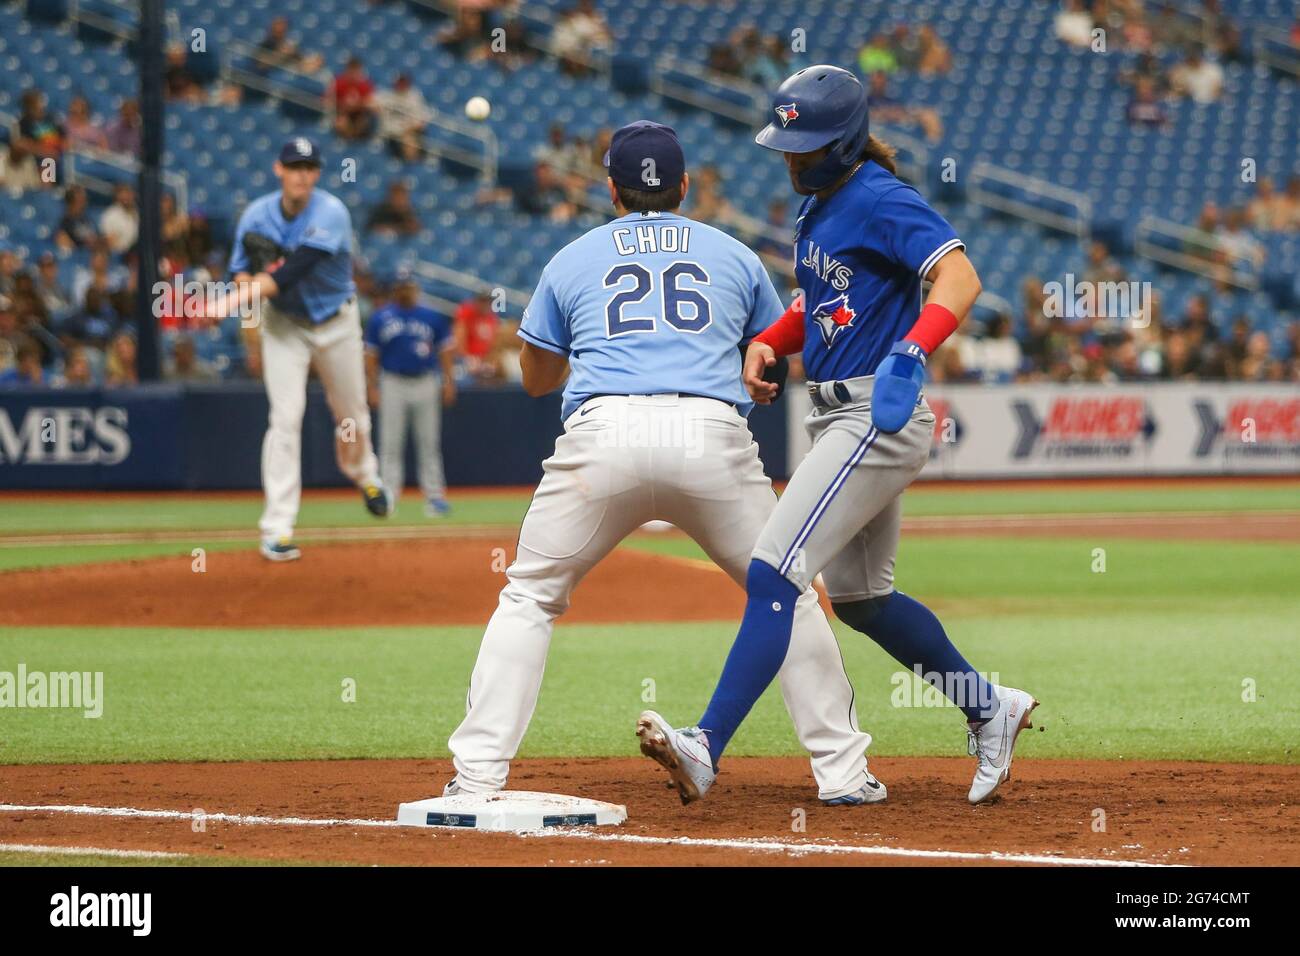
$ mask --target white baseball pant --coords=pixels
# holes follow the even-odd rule
[[[314,363],[335,422],[335,456],[341,472],[356,485],[379,483],[378,461],[373,449],[363,359],[364,350],[358,306],[354,297],[343,305],[335,317],[313,328],[299,324],[267,302],[261,305],[261,346],[263,375],[270,405],[268,427],[262,447],[261,470],[266,503],[259,525],[265,538],[292,537],[301,499],[301,437],[309,369]]]
[[[537,702],[554,620],[567,609],[571,592],[587,572],[631,532],[652,519],[667,520],[690,535],[742,589],[755,543],[777,500],[745,420],[733,407],[712,399],[672,395],[600,397],[589,399],[569,416],[521,527],[517,556],[485,633],[470,683],[466,716],[449,741],[460,786],[471,793],[502,789]],[[854,792],[865,782],[867,748],[872,738],[858,728],[853,693],[835,637],[810,587],[798,600],[790,649],[779,675],[784,700],[802,745],[809,751],[822,800]]]

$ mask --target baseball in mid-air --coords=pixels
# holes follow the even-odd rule
[[[490,114],[491,108],[491,104],[485,97],[479,96],[473,96],[465,103],[465,112],[467,117],[472,120],[479,121],[486,120]]]

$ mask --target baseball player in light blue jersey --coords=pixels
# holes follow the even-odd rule
[[[262,555],[272,561],[296,560],[301,554],[292,539],[301,496],[301,432],[309,370],[314,363],[336,423],[336,459],[342,473],[360,489],[367,510],[381,518],[391,513],[391,502],[381,482],[377,458],[373,450],[363,362],[362,332],[351,265],[352,239],[351,216],[341,200],[316,186],[322,166],[316,145],[301,136],[285,143],[274,168],[283,188],[252,201],[240,216],[230,262],[237,290],[208,312],[217,319],[261,303],[259,322],[243,324],[251,366],[262,371],[270,404],[269,421],[262,449],[261,470],[266,502],[260,522]]]
[[[545,268],[520,325],[524,387],[536,397],[563,385],[564,428],[520,529],[517,555],[482,643],[470,682],[466,717],[450,739],[456,773],[445,794],[502,790],[537,701],[554,620],[566,610],[572,590],[587,572],[634,530],[652,519],[668,521],[687,533],[739,584],[743,582],[751,550],[776,499],[744,417],[753,406],[742,385],[739,345],[767,327],[783,310],[757,255],[720,231],[676,213],[689,187],[682,150],[672,129],[642,120],[614,133],[607,159],[610,195],[619,217],[587,233],[560,251]],[[885,795],[868,772],[864,752],[871,738],[857,727],[852,691],[834,637],[809,586],[797,597],[790,654],[780,672],[781,689],[801,742],[809,751],[822,800],[868,803]]]

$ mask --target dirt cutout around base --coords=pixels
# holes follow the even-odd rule
[[[534,837],[447,829],[235,823],[209,819],[201,813],[391,822],[400,803],[437,795],[451,771],[448,761],[347,761],[11,766],[0,769],[6,805],[84,806],[176,811],[179,818],[153,819],[0,809],[0,842],[164,851],[215,857],[390,865],[961,865],[1006,862],[983,854],[1024,854],[1065,859],[1205,865],[1300,865],[1300,766],[1017,759],[1014,778],[993,803],[971,808],[964,800],[974,763],[968,758],[878,758],[871,768],[890,788],[886,804],[849,808],[820,805],[806,760],[795,758],[729,758],[718,784],[705,801],[683,808],[659,768],[643,758],[519,760],[509,782],[514,789],[555,792],[624,804],[630,816],[624,825]],[[862,852],[860,848],[933,852],[939,856]],[[756,841],[782,843],[786,848],[755,846]]]

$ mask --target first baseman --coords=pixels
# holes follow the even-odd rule
[[[270,404],[268,428],[262,446],[261,474],[266,500],[260,523],[262,555],[273,562],[300,558],[293,536],[301,495],[301,432],[310,366],[315,366],[336,424],[336,459],[341,472],[358,487],[368,512],[383,518],[391,512],[391,501],[380,479],[378,461],[372,446],[363,357],[362,331],[352,271],[352,231],[349,211],[340,199],[316,186],[322,170],[317,145],[301,136],[285,143],[273,168],[282,188],[252,201],[239,218],[230,264],[237,290],[208,312],[217,319],[261,303],[259,326],[246,327],[247,343],[254,367],[260,364]]]
[[[545,267],[519,328],[524,387],[537,397],[563,384],[564,428],[521,526],[516,559],[484,636],[468,689],[466,717],[450,738],[456,773],[445,794],[501,790],[537,702],[553,626],[580,580],[631,532],[654,518],[670,522],[690,535],[737,583],[742,583],[755,541],[776,500],[745,418],[753,406],[742,385],[739,345],[767,327],[783,310],[767,274],[755,253],[715,228],[676,213],[689,187],[682,150],[673,129],[641,120],[615,132],[605,159],[610,195],[619,216],[564,247]],[[857,727],[853,693],[834,637],[808,581],[791,599],[791,651],[780,670],[781,689],[800,740],[810,753],[821,799],[856,805],[885,798],[884,790],[868,771],[864,752],[871,738]]]
[[[643,752],[667,768],[684,802],[701,798],[712,784],[727,743],[787,657],[796,602],[817,573],[821,573],[836,616],[874,640],[908,669],[936,679],[968,719],[968,748],[979,764],[967,799],[984,802],[1009,776],[1013,747],[1038,701],[1024,691],[991,685],[961,656],[930,609],[893,587],[901,517],[901,495],[926,463],[936,419],[921,395],[927,356],[953,332],[980,292],[980,281],[952,227],[894,174],[893,149],[869,134],[867,94],[853,73],[821,64],[796,72],[779,87],[772,102],[775,117],[755,138],[759,145],[783,153],[794,190],[804,197],[794,235],[796,277],[804,297],[750,345],[745,360],[745,382],[755,400],[769,401],[771,388],[759,375],[778,356],[801,350],[814,410],[805,423],[813,443],[758,537],[746,574],[747,605],[740,629],[709,706],[696,726],[676,731],[654,711],[643,712],[637,730]],[[933,284],[922,308],[922,281]]]

